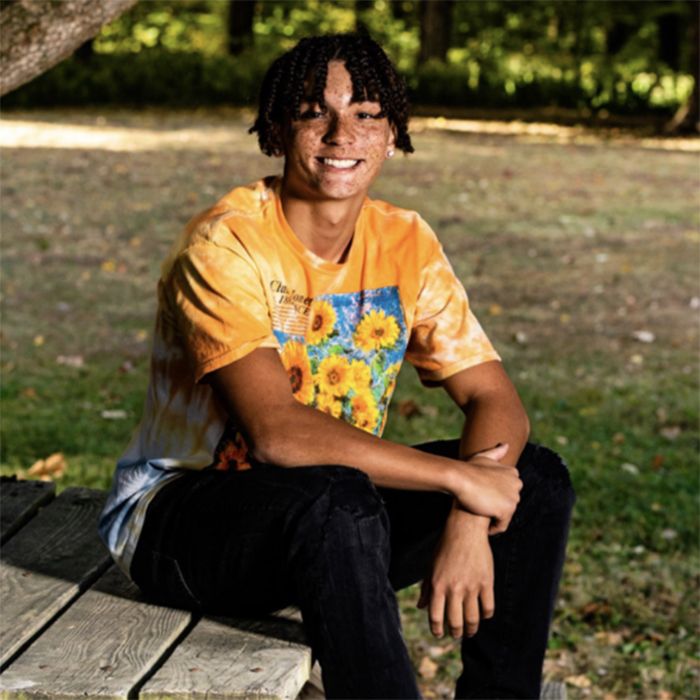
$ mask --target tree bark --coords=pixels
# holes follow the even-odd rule
[[[696,133],[700,131],[700,2],[696,0],[688,0],[691,6],[691,19],[689,28],[691,47],[690,55],[691,71],[694,81],[692,93],[687,101],[667,124],[663,130],[667,133],[675,133],[684,132]]]
[[[253,25],[255,10],[255,0],[230,0],[229,5],[228,32],[228,50],[230,55],[238,55],[247,47],[252,44],[253,36]]]
[[[450,44],[451,32],[451,21],[453,0],[423,0],[420,5],[420,49],[418,63],[423,64],[432,58],[445,61]]]
[[[3,2],[0,12],[0,96],[5,94],[38,76],[71,54],[85,42],[96,35],[101,28],[135,4],[138,0],[16,0],[12,2]]]

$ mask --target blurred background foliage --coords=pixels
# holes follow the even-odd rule
[[[693,33],[695,4],[688,0],[635,1],[579,0],[575,2],[556,0],[411,1],[361,0],[144,0],[107,26],[69,58],[5,98],[3,107],[79,106],[100,104],[185,106],[222,104],[253,105],[261,77],[272,60],[309,34],[367,29],[386,49],[406,77],[414,104],[477,109],[548,109],[574,112],[580,117],[619,115],[670,116],[690,98],[694,84],[693,67],[697,59],[697,31]]]

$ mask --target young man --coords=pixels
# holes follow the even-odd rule
[[[163,266],[149,390],[141,425],[117,468],[112,494],[99,528],[117,560],[147,594],[163,602],[221,614],[252,615],[298,604],[321,668],[328,698],[410,698],[420,697],[402,634],[394,590],[424,580],[420,606],[428,608],[432,633],[463,637],[464,672],[457,685],[457,697],[538,697],[542,663],[565,550],[573,493],[565,465],[550,451],[527,444],[528,420],[517,394],[479,324],[432,231],[417,214],[366,198],[369,187],[396,149],[411,153],[405,87],[382,49],[367,36],[337,35],[306,39],[272,65],[262,88],[259,115],[254,127],[264,153],[284,158],[284,173],[235,190],[189,223]],[[466,416],[461,439],[411,449],[380,438],[399,367],[404,358],[416,367],[424,384],[443,386]]]

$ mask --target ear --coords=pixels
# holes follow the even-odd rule
[[[396,132],[395,128],[392,124],[390,127],[390,134],[389,138],[387,142],[387,152],[386,157],[390,158],[394,155],[396,148]]]
[[[276,124],[273,128],[268,141],[271,151],[273,156],[279,158],[284,156],[284,149],[282,136],[281,132],[282,130],[280,125]]]

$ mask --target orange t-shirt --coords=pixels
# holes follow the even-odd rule
[[[415,366],[423,383],[436,383],[463,369],[499,357],[472,313],[464,290],[452,270],[433,231],[418,214],[367,198],[364,202],[345,264],[336,264],[321,259],[303,246],[285,220],[279,195],[280,178],[269,178],[235,189],[185,227],[162,268],[149,389],[141,423],[119,464],[103,527],[105,540],[123,540],[127,530],[135,531],[133,518],[117,514],[128,500],[139,522],[159,481],[175,468],[247,468],[252,464],[242,437],[203,378],[209,373],[239,359],[259,347],[278,349],[297,400],[380,436],[387,418],[387,409],[403,358]]]

